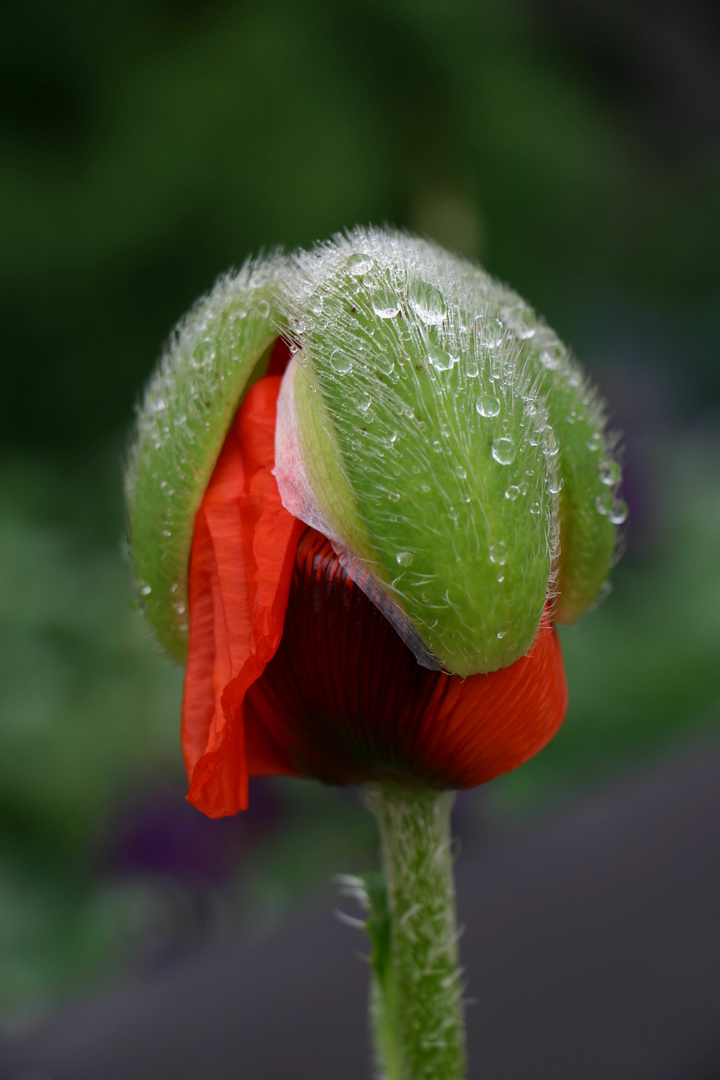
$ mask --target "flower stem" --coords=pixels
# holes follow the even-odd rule
[[[386,898],[388,923],[386,971],[375,962],[376,980],[371,997],[371,1011],[384,1080],[462,1080],[465,1076],[465,1063],[461,973],[457,963],[458,956],[450,825],[450,812],[455,794],[379,782],[364,788],[364,799],[379,821],[387,892]]]

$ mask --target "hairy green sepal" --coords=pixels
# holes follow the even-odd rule
[[[360,278],[349,258],[328,260],[304,322],[300,365],[308,391],[298,396],[298,425],[307,469],[330,524],[408,620],[420,639],[447,670],[463,676],[504,667],[523,655],[532,643],[545,601],[551,572],[556,499],[550,488],[556,472],[553,455],[546,453],[547,412],[525,364],[518,363],[519,346],[510,340],[494,350],[483,337],[483,322],[474,295],[452,261],[432,260],[425,266],[404,265],[392,250],[388,259],[371,259]],[[325,463],[333,458],[340,463],[333,478]],[[377,313],[395,309],[392,317]]]
[[[194,520],[237,408],[250,385],[266,371],[271,347],[278,335],[277,293],[284,262],[277,257],[245,265],[237,275],[224,277],[176,329],[139,408],[135,435],[129,456],[126,485],[130,537],[140,602],[162,646],[177,660],[186,658],[188,637],[187,594],[188,567]]]
[[[623,506],[616,498],[619,474],[600,401],[555,333],[515,294],[480,269],[429,244],[398,234],[358,230],[295,258],[296,274],[282,302],[300,325],[297,422],[305,466],[331,535],[361,564],[410,626],[411,631],[446,670],[465,676],[509,665],[530,649],[545,603],[552,599],[556,618],[571,622],[595,602],[611,565]]]
[[[622,471],[614,457],[616,438],[607,431],[603,402],[567,348],[556,335],[517,294],[505,287],[499,287],[499,317],[521,343],[519,361],[532,371],[540,394],[546,403],[553,444],[558,449],[559,511],[560,540],[556,563],[554,618],[562,622],[573,622],[596,603],[616,553],[617,527],[626,518],[626,506],[616,497]],[[488,290],[488,276],[478,269],[475,273],[479,303]]]

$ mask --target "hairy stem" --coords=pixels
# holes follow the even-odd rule
[[[450,827],[450,812],[455,794],[386,783],[370,785],[363,791],[366,802],[379,821],[381,836],[389,921],[388,969],[373,987],[372,1016],[386,1080],[461,1080],[465,1075],[465,1064],[461,974],[459,970]]]

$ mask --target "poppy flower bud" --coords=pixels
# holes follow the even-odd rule
[[[235,812],[247,804],[247,776],[281,772],[345,783],[392,775],[435,787],[469,787],[516,766],[542,748],[564,717],[566,691],[559,646],[550,621],[575,619],[595,601],[608,572],[625,506],[614,497],[619,478],[600,403],[560,340],[518,296],[473,265],[405,234],[360,229],[290,258],[275,255],[222,279],[176,330],[143,399],[127,475],[129,521],[140,599],[161,643],[175,658],[187,659],[182,735],[192,802],[213,817]]]

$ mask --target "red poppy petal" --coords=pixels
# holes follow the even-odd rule
[[[282,644],[261,678],[252,686],[248,699],[277,744],[281,745],[299,772],[335,783],[355,783],[374,778],[398,778],[438,787],[469,788],[511,769],[540,750],[559,728],[567,705],[567,689],[556,632],[543,623],[530,653],[506,669],[465,679],[421,667],[384,617],[345,573],[328,540],[310,528],[299,543]]]
[[[303,526],[284,509],[271,471],[274,465],[275,412],[281,378],[272,376],[259,380],[247,394],[229,434],[196,517],[189,576],[190,642],[183,707],[183,748],[190,781],[189,801],[213,818],[234,813],[247,806],[247,777],[257,772],[293,772],[292,766],[253,716],[246,734],[243,709],[246,691],[261,674],[280,644],[297,545]]]
[[[273,347],[271,352],[267,374],[268,376],[283,375],[291,359],[291,354],[289,344],[282,338],[278,338]]]
[[[559,639],[553,627],[542,622],[530,652],[508,667],[486,675],[478,675],[462,680],[446,676],[438,680],[431,704],[426,711],[421,742],[423,758],[453,786],[464,788],[476,786],[515,768],[540,751],[559,730],[567,708],[567,688]]]

